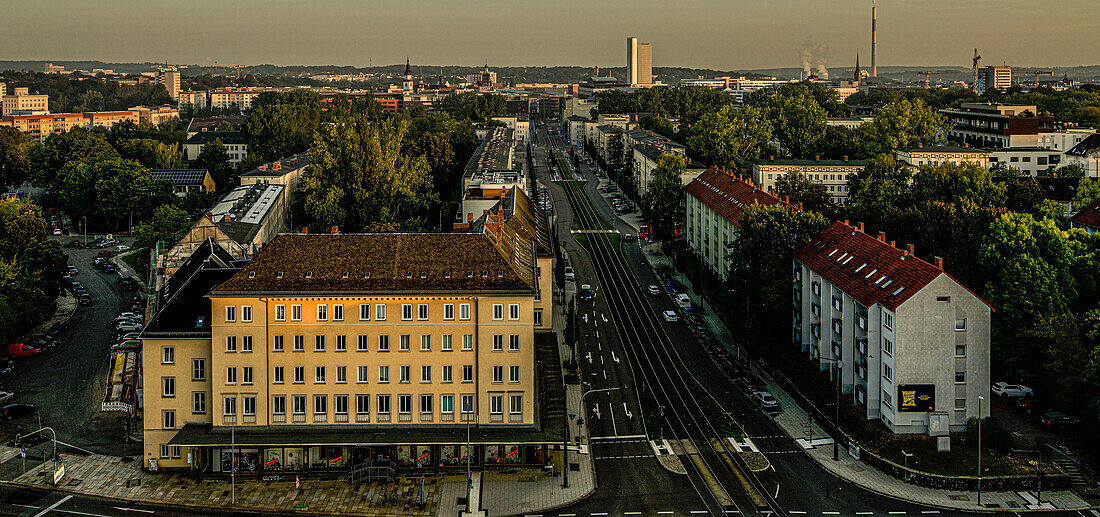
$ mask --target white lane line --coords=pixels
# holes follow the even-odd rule
[[[592,513],[589,515],[596,517],[608,516],[607,515],[609,514],[606,512],[602,512],[598,513]]]
[[[624,515],[641,515],[641,512],[634,511],[632,512],[624,512]]]
[[[823,511],[822,514],[827,515],[838,515],[841,513],[837,511]]]
[[[709,513],[705,510],[693,510],[689,512],[692,514],[704,514]]]
[[[60,508],[52,511],[57,512],[78,515],[85,517],[113,517],[101,514],[89,513],[72,510],[61,509]]]
[[[798,511],[792,510],[787,513],[795,514],[799,514],[803,515],[807,513],[806,511]]]
[[[15,506],[27,508],[39,509],[42,507],[33,505],[28,505],[16,503],[8,503],[14,506]]]
[[[675,512],[671,511],[658,511],[657,514],[672,514]]]
[[[873,515],[873,512],[856,512],[856,515]]]
[[[892,512],[887,512],[891,515],[903,515],[907,513],[903,511],[890,511]]]
[[[32,517],[40,517],[53,510],[73,497],[72,495],[67,495],[50,506],[42,510]]]
[[[923,514],[937,514],[941,513],[937,510],[924,510],[920,512]]]
[[[135,508],[121,507],[112,507],[115,509],[122,511],[130,511],[146,513],[150,513],[151,514],[156,512],[151,510]],[[542,517],[540,516],[528,516],[531,517]]]
[[[576,514],[575,514],[569,513],[571,514],[562,514],[558,517],[576,517]]]

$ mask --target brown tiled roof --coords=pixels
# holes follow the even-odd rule
[[[877,239],[838,220],[795,254],[794,258],[866,306],[879,303],[893,311],[943,272],[933,265]]]
[[[1093,227],[1100,228],[1100,198],[1099,198],[1079,211],[1070,219],[1072,223]]]
[[[712,167],[705,171],[685,187],[685,191],[698,199],[726,219],[737,225],[742,213],[746,207],[754,204],[769,205],[779,204],[780,200],[774,196],[724,171]]]
[[[553,253],[549,225],[544,211],[539,207],[535,205],[526,192],[515,186],[504,193],[499,202],[489,209],[471,225],[471,231],[478,232],[483,232],[492,214],[501,215],[506,228],[520,237],[534,241],[540,256],[548,256]]]
[[[533,247],[507,246],[507,236],[498,243],[495,233],[425,234],[281,234],[268,244],[239,272],[211,293],[226,294],[238,292],[322,293],[343,292],[455,292],[488,291],[534,292]],[[525,252],[528,258],[519,260]]]

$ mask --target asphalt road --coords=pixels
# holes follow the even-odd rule
[[[117,455],[140,454],[140,444],[126,444],[126,415],[122,413],[102,413],[100,407],[105,391],[108,351],[114,340],[113,331],[109,326],[114,317],[129,308],[130,293],[119,288],[117,274],[107,275],[94,268],[92,262],[97,250],[63,248],[71,263],[79,269],[77,279],[85,285],[91,297],[91,304],[77,308],[57,347],[36,356],[17,359],[15,368],[11,375],[0,381],[0,389],[15,392],[15,402],[34,404],[39,413],[16,421],[28,429],[37,428],[39,417],[43,426],[53,427],[57,434],[57,439],[99,453]]]

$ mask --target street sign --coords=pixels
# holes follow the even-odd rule
[[[65,471],[65,466],[63,463],[58,466],[53,475],[53,481],[55,485],[64,477]]]
[[[26,458],[26,449],[25,447],[21,447],[20,450],[20,454],[21,458]]]

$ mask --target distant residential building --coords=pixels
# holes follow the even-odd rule
[[[137,111],[139,115],[139,122],[146,122],[157,125],[167,121],[179,118],[179,112],[178,108],[171,106],[155,106],[153,107],[143,106],[130,107],[130,111]]]
[[[185,136],[190,137],[200,132],[217,131],[230,131],[239,132],[244,123],[248,120],[246,116],[221,116],[219,117],[198,117],[192,118],[188,125]]]
[[[574,115],[565,119],[564,128],[565,133],[563,136],[567,144],[575,147],[579,147],[585,145],[585,132],[586,124],[591,122],[586,116]]]
[[[928,164],[939,163],[951,163],[955,164],[968,163],[974,163],[986,170],[991,160],[989,150],[985,150],[966,147],[942,146],[928,146],[918,145],[918,147],[908,148],[899,148],[895,150],[895,160],[917,167]]]
[[[1100,233],[1100,198],[1080,210],[1070,218],[1070,222],[1071,228],[1077,228],[1082,229],[1090,233]]]
[[[1026,147],[1039,145],[1039,134],[1054,131],[1055,120],[1048,116],[1037,116],[1037,107],[1033,105],[978,103],[963,103],[959,109],[942,109],[938,112],[945,116],[952,127],[947,133],[948,141],[958,144],[966,144],[972,147],[989,148]]]
[[[826,120],[827,126],[839,127],[851,130],[855,130],[864,124],[873,120],[873,117],[864,116],[860,117],[828,117]]]
[[[611,76],[593,76],[578,85],[577,92],[577,98],[590,99],[604,91],[617,90],[627,92],[634,91],[630,84],[619,80]]]
[[[211,90],[208,93],[208,102],[210,107],[220,109],[237,108],[241,110],[246,110],[251,108],[252,101],[261,94],[269,90],[261,88],[231,87]]]
[[[178,93],[178,103],[179,107],[190,106],[196,109],[201,109],[207,107],[208,103],[208,95],[206,91],[184,91]]]
[[[173,68],[168,68],[159,70],[157,76],[157,82],[162,85],[163,85],[170,98],[175,101],[179,101],[179,96],[181,83],[180,78],[180,72]]]
[[[522,163],[514,163],[516,143],[513,130],[507,128],[495,127],[489,129],[488,135],[479,143],[466,166],[462,179],[462,192],[458,210],[454,222],[456,228],[471,224],[487,210],[497,204],[500,198],[513,187],[527,190],[527,177],[524,172]]]
[[[653,84],[652,75],[652,47],[650,43],[639,43],[638,38],[630,36],[627,40],[627,82],[632,86],[647,86]]]
[[[12,127],[26,133],[35,141],[40,142],[45,140],[49,135],[63,133],[75,127],[88,128],[100,127],[109,128],[118,123],[126,121],[139,123],[139,116],[137,111],[117,111],[113,112],[101,112],[67,113],[36,115],[16,115],[7,117],[0,122],[0,126]]]
[[[596,107],[597,103],[595,99],[589,99],[569,98],[563,103],[562,118],[567,119],[574,117],[580,117],[584,119],[591,119],[591,110]]]
[[[984,90],[994,89],[1005,90],[1012,86],[1012,68],[1009,66],[987,66],[982,69],[980,77],[982,81]]]
[[[218,141],[225,147],[231,163],[238,163],[247,156],[247,144],[239,131],[202,131],[193,134],[184,141],[183,148],[183,159],[191,161],[197,160],[204,146]]]
[[[11,94],[3,95],[2,102],[2,116],[6,117],[21,114],[49,114],[49,99],[48,95],[42,94],[30,94],[28,88],[24,87],[16,87]]]
[[[686,243],[699,259],[724,280],[731,268],[727,259],[728,245],[737,239],[741,216],[746,208],[755,204],[764,205],[774,205],[782,203],[778,198],[742,178],[712,167],[697,177],[685,187],[685,222],[683,235]]]
[[[502,122],[510,129],[514,130],[514,137],[518,144],[525,145],[528,140],[530,129],[530,123],[525,116],[521,117],[515,116],[500,116],[498,117],[492,117],[492,120]]]
[[[1096,130],[1091,128],[1065,128],[1046,132],[1040,132],[1038,136],[1038,146],[1046,148],[1063,153],[1069,150],[1091,135],[1096,133]]]
[[[1073,203],[1076,196],[1080,178],[1069,178],[1049,176],[1016,176],[994,175],[991,179],[996,183],[1033,183],[1045,199],[1056,202],[1064,207],[1067,217],[1073,214],[1079,207],[1075,207]]]
[[[838,160],[812,159],[770,159],[754,163],[752,180],[763,189],[767,191],[775,190],[776,180],[793,172],[799,172],[811,183],[824,185],[829,194],[835,202],[843,202],[847,199],[849,191],[848,181],[850,176],[862,171],[865,166],[865,161],[844,159]]]
[[[979,414],[979,397],[990,400],[990,306],[942,270],[942,258],[933,265],[918,258],[912,245],[903,250],[886,241],[884,233],[875,238],[843,222],[836,222],[795,254],[793,292],[794,303],[792,341],[825,372],[839,362],[839,382],[845,395],[843,404],[856,406],[869,419],[881,420],[891,432],[942,435],[966,429],[968,421]]]
[[[1100,134],[1092,134],[1087,137],[1070,149],[1064,153],[1063,165],[1067,165],[1074,164],[1080,166],[1085,172],[1085,176],[1095,178],[1100,177]]]
[[[1033,176],[1039,173],[1057,168],[1061,164],[1063,154],[1048,148],[1040,147],[1011,147],[1013,148],[996,149],[991,151],[989,157],[989,166],[1002,165],[1012,169],[1016,169],[1027,176]]]
[[[263,164],[252,170],[241,174],[239,178],[241,186],[250,185],[255,183],[274,184],[286,186],[288,191],[292,194],[296,191],[306,167],[311,163],[309,150],[269,163]]]
[[[653,178],[653,172],[659,163],[660,157],[666,154],[682,155],[682,153],[675,152],[671,149],[655,145],[638,144],[632,147],[632,157],[634,164],[634,177],[638,196],[644,196],[648,190],[649,183]],[[681,184],[686,185],[706,171],[704,167],[695,164],[689,160],[686,160],[686,168],[680,176]]]
[[[186,197],[188,193],[193,192],[205,193],[214,192],[215,188],[215,184],[213,179],[208,170],[176,169],[171,170],[165,169],[155,169],[150,171],[150,176],[153,181],[167,181],[172,183],[174,192],[178,197]]]
[[[43,73],[50,74],[65,74],[65,67],[61,65],[55,65],[52,63],[45,63],[43,66]]]

